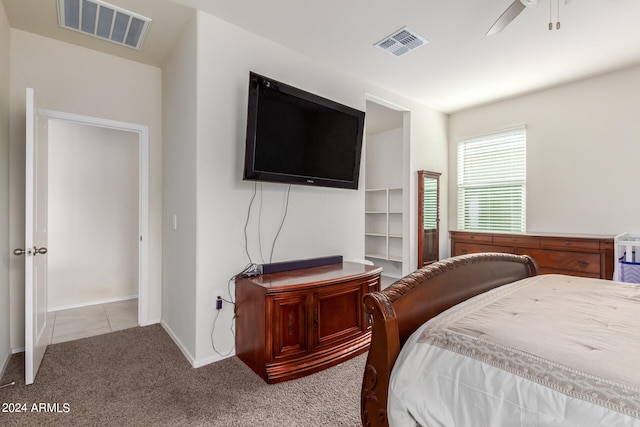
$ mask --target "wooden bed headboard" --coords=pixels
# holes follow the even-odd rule
[[[366,294],[363,298],[364,311],[372,317],[372,329],[371,342],[364,373],[361,394],[361,418],[364,426],[388,426],[387,413],[387,402],[390,374],[401,348],[412,333],[428,320],[455,305],[474,296],[492,289],[521,279],[539,274],[539,267],[531,257],[498,253],[480,253],[455,257],[431,264],[404,277],[382,291]]]

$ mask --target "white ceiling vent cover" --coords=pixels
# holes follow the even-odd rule
[[[406,27],[404,27],[374,45],[383,50],[396,56],[400,56],[410,51],[427,43],[428,41]]]
[[[118,44],[136,49],[140,49],[151,22],[151,19],[109,4],[99,0],[58,0],[58,17],[60,26]]]

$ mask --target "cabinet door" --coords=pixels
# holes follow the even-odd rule
[[[305,312],[307,297],[304,293],[272,298],[273,315],[272,332],[273,357],[274,361],[284,358],[298,356],[308,351],[307,342],[307,328]]]
[[[314,350],[332,346],[341,341],[350,339],[361,334],[366,330],[362,313],[361,302],[363,291],[362,282],[354,281],[340,284],[314,292],[313,309],[313,320],[314,324],[313,343]]]

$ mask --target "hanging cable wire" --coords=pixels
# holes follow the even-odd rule
[[[258,192],[258,184],[255,182],[252,196],[248,207],[246,219],[244,227],[244,240],[245,252],[249,260],[249,264],[240,272],[230,278],[227,284],[227,289],[229,296],[229,300],[219,297],[223,301],[234,305],[234,313],[230,328],[232,335],[235,336],[234,324],[235,314],[235,303],[231,289],[231,285],[237,278],[250,276],[257,274],[257,265],[253,263],[248,246],[248,227],[250,220],[252,207]],[[291,185],[289,185],[286,193],[284,210],[282,218],[272,244],[269,263],[272,261],[275,244],[282,229],[287,215]],[[235,344],[227,353],[223,353],[216,348],[214,341],[214,334],[217,321],[222,309],[218,309],[213,320],[210,338],[213,350],[222,357],[227,357],[235,350]],[[260,199],[258,225],[258,239],[260,250],[260,257],[264,263],[261,239],[261,221],[263,201],[263,196],[262,185],[260,185]]]
[[[287,215],[289,200],[289,196],[291,188],[291,184],[289,184],[288,187],[286,195],[284,212],[282,218],[280,225],[276,234],[274,238],[272,246],[270,255],[269,260],[270,264],[272,261],[273,255],[276,242],[285,221],[286,215]]]
[[[217,319],[218,319],[221,310],[217,310],[213,322],[210,336],[212,347],[215,352],[222,357],[226,357],[231,355],[235,348],[235,345],[232,345],[231,349],[228,352],[224,353],[220,352],[215,346],[213,337],[215,329]],[[234,323],[232,318],[232,320],[230,329],[231,331],[233,336],[235,337],[235,332],[233,329],[233,325]],[[234,318],[235,320],[235,316],[234,314]]]
[[[560,18],[560,0],[556,0],[556,13],[557,11],[556,20],[556,28],[558,31],[561,27]],[[553,30],[553,20],[552,16],[553,6],[553,0],[550,0],[549,5],[549,21],[548,28],[550,31]]]
[[[253,265],[253,262],[250,255],[248,247],[248,239],[247,230],[250,218],[250,215],[253,203],[256,196],[257,188],[257,182],[254,182],[254,189],[252,197],[247,211],[247,215],[245,224],[244,229],[244,235],[245,251],[251,265]]]
[[[263,190],[262,183],[260,183],[260,201],[258,219],[258,241],[260,256],[260,258],[263,264],[265,263],[262,249],[261,234],[261,221],[262,217],[263,197]]]

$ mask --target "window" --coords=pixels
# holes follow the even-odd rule
[[[458,145],[458,229],[465,230],[503,232],[525,232],[526,147],[526,129],[521,127],[506,131],[460,141]]]

